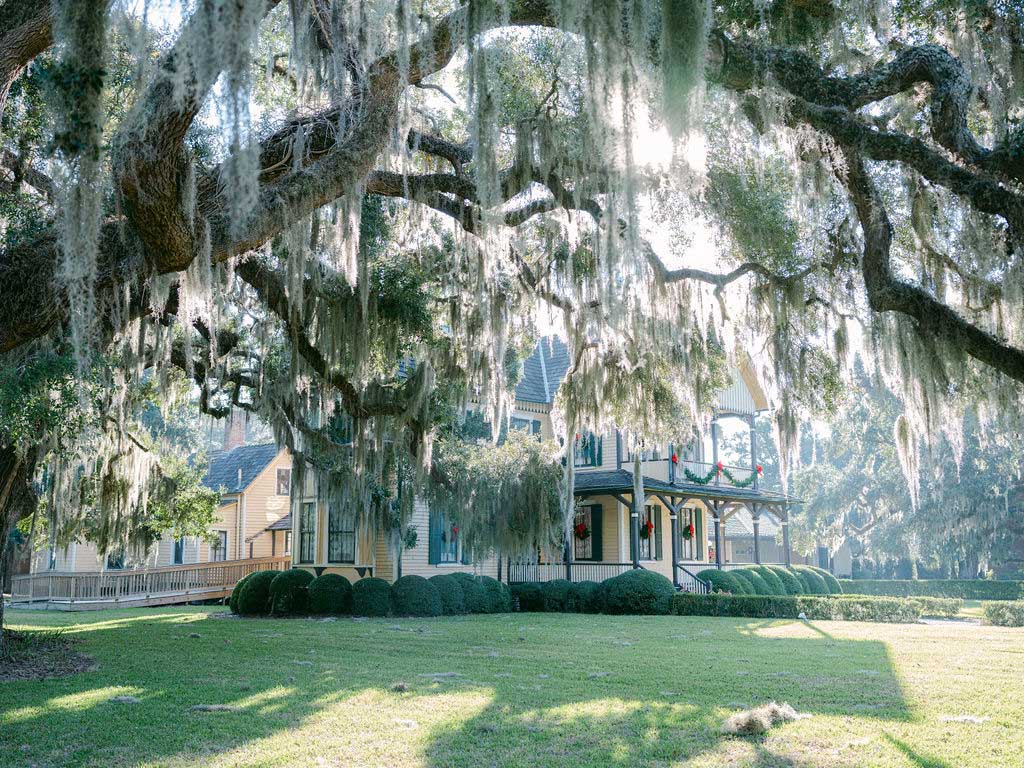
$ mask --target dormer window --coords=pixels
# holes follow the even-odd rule
[[[573,449],[573,459],[575,467],[599,467],[602,463],[602,437],[590,432],[576,434]]]

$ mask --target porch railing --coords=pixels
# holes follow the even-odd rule
[[[133,570],[111,570],[91,573],[47,572],[13,577],[11,599],[12,604],[46,603],[85,607],[99,607],[128,603],[141,605],[206,599],[219,596],[228,591],[244,576],[259,570],[286,570],[291,562],[291,557],[271,557]]]
[[[510,563],[508,570],[508,583],[540,582],[566,578],[566,565],[562,562],[550,563]],[[588,561],[573,561],[571,565],[571,578],[572,582],[591,581],[601,581],[633,569],[633,563],[592,562]]]
[[[670,480],[676,483],[691,483],[696,482],[713,486],[753,488],[755,481],[756,472],[750,467],[742,467],[730,465],[723,465],[723,470],[719,472],[715,463],[681,460],[676,465],[668,467]],[[763,486],[763,478],[758,484]]]
[[[694,571],[687,565],[677,563],[675,567],[676,569],[676,580],[682,591],[700,594],[706,594],[710,592],[710,586],[698,577],[699,571]]]

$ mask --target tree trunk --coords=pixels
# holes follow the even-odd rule
[[[21,456],[13,446],[2,446],[0,450],[0,586],[6,581],[8,570],[13,566],[12,549],[9,545],[9,538],[15,524],[34,510],[35,496],[31,483],[35,468],[34,453]],[[4,650],[3,622],[4,618],[2,591],[0,591],[0,655]]]

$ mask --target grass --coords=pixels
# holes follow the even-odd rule
[[[624,617],[534,614],[372,621],[242,620],[211,617],[223,609],[169,608],[70,614],[17,611],[7,615],[16,630],[64,628],[96,662],[95,669],[58,680],[0,683],[0,763],[7,766],[408,766],[748,766],[753,767],[888,766],[941,768],[1022,765],[1024,631],[967,624],[895,625],[677,617]],[[775,728],[765,738],[723,738],[718,729],[731,712],[772,700],[786,701],[810,717]],[[216,704],[235,706],[235,711],[193,712],[191,706]],[[140,703],[110,703],[114,696],[135,696]]]

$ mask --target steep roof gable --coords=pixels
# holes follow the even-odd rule
[[[550,404],[569,367],[569,355],[567,346],[558,336],[549,336],[541,339],[531,355],[524,360],[522,376],[515,389],[516,399],[525,402]]]
[[[278,454],[279,448],[274,442],[264,444],[239,446],[229,451],[220,451],[211,455],[208,469],[203,484],[212,489],[220,491],[223,487],[225,493],[239,493],[245,490]]]

